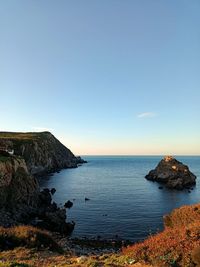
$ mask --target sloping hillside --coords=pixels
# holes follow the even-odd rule
[[[18,247],[13,250],[8,250],[0,252],[0,257],[7,265],[4,266],[12,266],[13,261],[20,263],[27,264],[26,266],[42,266],[46,267],[52,266],[92,267],[132,267],[196,267],[200,267],[200,204],[195,204],[197,205],[186,206],[176,209],[170,214],[165,217],[165,222],[166,226],[164,231],[150,237],[144,241],[122,249],[122,253],[113,253],[93,255],[84,256],[76,255],[76,252],[74,248],[70,250],[69,244],[58,240],[58,244],[65,250],[62,255],[56,252],[52,252],[48,250],[30,250],[30,246],[26,247]]]
[[[200,204],[195,204],[197,205],[186,206],[176,209],[170,214],[164,217],[165,230],[162,232],[152,236],[143,242],[134,245],[123,249],[123,254],[132,257],[136,261],[148,264],[152,264],[153,266],[166,267],[176,266],[187,267],[200,266]]]
[[[25,159],[28,169],[31,174],[39,174],[49,172],[53,172],[60,169],[64,168],[68,168],[77,167],[77,164],[83,162],[81,158],[77,157],[57,139],[49,132],[31,133],[0,132],[0,147],[1,147],[13,150],[15,155],[21,156]]]

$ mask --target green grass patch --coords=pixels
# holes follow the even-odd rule
[[[0,162],[5,162],[11,158],[9,157],[0,155]]]

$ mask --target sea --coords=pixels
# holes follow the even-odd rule
[[[56,192],[53,196],[53,200],[61,207],[69,200],[73,202],[73,207],[67,210],[67,221],[75,221],[76,225],[71,237],[84,238],[95,238],[100,237],[104,239],[126,239],[134,242],[142,240],[148,236],[162,230],[163,228],[163,215],[170,213],[173,209],[181,206],[200,202],[200,156],[177,156],[176,159],[189,166],[190,170],[197,176],[197,183],[190,192],[187,190],[180,191],[165,189],[167,188],[159,189],[159,183],[149,181],[144,178],[147,173],[157,165],[163,156],[84,156],[82,157],[89,162],[77,168],[71,169],[65,169],[59,172],[41,179],[40,184],[41,188],[56,188]],[[85,198],[90,199],[85,202]]]

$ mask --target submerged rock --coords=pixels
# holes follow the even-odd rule
[[[171,156],[165,156],[159,163],[155,169],[150,171],[145,177],[148,180],[154,181],[162,183],[165,183],[167,188],[181,190],[185,188],[189,188],[187,187],[196,184],[196,176],[191,172],[190,171],[188,167]]]
[[[65,208],[71,208],[73,205],[73,201],[72,203],[69,199],[64,205]]]
[[[54,195],[56,191],[55,187],[54,189],[53,187],[50,191],[52,195]]]

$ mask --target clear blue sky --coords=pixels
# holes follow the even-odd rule
[[[154,0],[13,0],[0,0],[0,95],[1,99],[0,110],[0,130],[19,131],[39,131],[47,128],[76,154],[200,154],[200,0],[170,0],[166,1]]]

